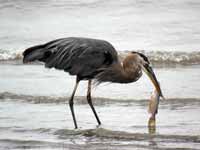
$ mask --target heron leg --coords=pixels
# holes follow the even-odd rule
[[[79,77],[77,77],[75,86],[71,96],[69,100],[69,104],[71,112],[72,115],[75,128],[76,130],[78,128],[76,120],[74,110],[74,106],[73,108],[74,102],[73,101],[76,90],[78,86],[80,80],[77,78]]]
[[[91,95],[91,80],[88,81],[88,85],[87,98],[88,104],[89,104],[94,114],[99,125],[101,124],[101,122],[97,114],[92,102]]]

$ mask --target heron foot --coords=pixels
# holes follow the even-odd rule
[[[100,128],[101,126],[101,122],[100,124],[96,125],[97,128]]]

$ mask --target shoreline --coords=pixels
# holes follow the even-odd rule
[[[62,104],[67,103],[70,98],[70,97],[64,95],[60,96],[54,96],[48,95],[50,96],[44,95],[31,95],[21,94],[6,92],[0,92],[0,102],[8,101],[11,102],[20,102],[36,104]],[[125,104],[127,103],[131,105],[135,104],[138,105],[146,105],[148,102],[150,98],[144,99],[124,99],[122,98],[118,99],[110,97],[92,97],[93,102],[96,106],[97,105],[117,104]],[[164,100],[161,100],[161,103],[167,104],[173,103],[171,104],[180,103],[184,103],[184,105],[187,105],[200,103],[200,98],[195,98],[189,97],[187,98],[175,97],[173,98],[168,98]],[[84,104],[88,104],[86,98],[86,96],[75,96],[74,99],[76,104],[80,105]]]

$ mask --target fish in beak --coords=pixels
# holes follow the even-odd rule
[[[154,73],[152,67],[148,64],[146,64],[142,67],[144,71],[150,79],[154,86],[160,97],[162,97],[164,100],[164,97],[161,90],[159,83]]]
[[[152,94],[151,98],[149,102],[149,110],[148,110],[151,115],[151,117],[150,117],[148,122],[148,126],[150,130],[154,129],[153,131],[155,130],[156,124],[156,115],[158,111],[158,107],[160,98],[161,96],[164,100],[164,97],[161,90],[160,85],[151,66],[148,64],[146,64],[142,66],[143,70],[147,75],[149,77],[155,88],[155,89]]]
[[[158,113],[158,109],[160,98],[159,94],[156,89],[152,92],[152,93],[151,97],[149,101],[149,104],[148,111],[151,115],[148,122],[148,126],[150,130],[154,128],[155,128],[156,124],[156,114]]]

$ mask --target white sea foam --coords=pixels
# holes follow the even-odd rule
[[[165,65],[174,64],[185,64],[189,65],[196,64],[200,64],[200,51],[187,52],[171,51],[157,51],[139,50],[135,50],[142,53],[146,55],[152,63],[157,64],[167,64]],[[131,51],[126,51],[125,53],[127,53]],[[119,52],[122,54],[123,52]],[[133,51],[135,51],[134,49]]]
[[[12,52],[14,51],[2,50],[0,48],[0,61],[15,60],[21,59],[22,57],[22,52],[16,51]]]
[[[189,65],[196,64],[200,64],[200,51],[188,52],[181,52],[175,51],[177,52],[171,51],[157,51],[139,50],[135,50],[137,51],[145,54],[149,59],[152,63],[157,64],[185,64]],[[16,51],[0,50],[0,61],[8,61],[12,60],[13,61],[22,59],[22,52],[18,51]],[[121,50],[119,53],[123,53]],[[124,53],[128,52],[130,51],[127,51]]]
[[[200,53],[199,51],[189,52],[190,53],[184,52],[178,52],[170,51],[172,52],[163,51],[165,52],[161,51],[143,51],[143,53],[147,55],[152,62],[157,63],[164,63],[168,64],[170,63],[174,64],[172,63],[179,64],[200,64]]]

